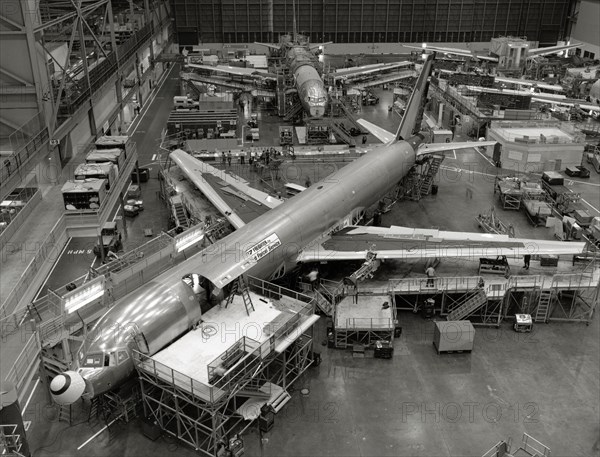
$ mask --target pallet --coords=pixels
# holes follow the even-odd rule
[[[436,350],[437,353],[440,354],[451,354],[456,353],[460,354],[465,353],[470,353],[473,351],[471,350],[460,350],[442,351],[438,350],[437,345],[436,347],[435,342],[433,342],[433,345]]]

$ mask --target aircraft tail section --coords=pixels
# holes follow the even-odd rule
[[[419,131],[429,85],[429,78],[432,71],[435,53],[427,56],[424,64],[414,89],[407,105],[396,135],[396,140],[406,140]]]

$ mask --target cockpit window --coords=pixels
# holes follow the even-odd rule
[[[119,363],[121,363],[121,359],[117,358],[117,352],[111,352],[109,353],[97,353],[87,354],[83,363],[82,364],[83,367],[96,368],[111,366],[115,366]],[[122,357],[122,360],[126,360],[128,356],[126,351],[118,351],[126,354],[123,356],[119,355],[119,357]]]
[[[126,360],[127,360],[129,356],[127,352],[128,351],[118,351],[117,356],[117,363],[120,364]]]
[[[322,103],[326,101],[326,98],[322,97],[315,97],[307,96],[307,101],[309,102],[318,103]]]
[[[84,361],[83,366],[86,367],[96,368],[103,367],[104,365],[104,354],[98,353],[94,354],[87,354]]]

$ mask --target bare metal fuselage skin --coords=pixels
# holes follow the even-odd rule
[[[328,101],[328,95],[323,82],[315,67],[314,61],[315,57],[313,53],[303,46],[293,46],[287,52],[288,64],[293,75],[300,100],[305,110],[312,118],[319,118],[324,116]]]
[[[415,151],[424,138],[418,135],[409,140],[383,146],[349,164],[192,257],[116,302],[113,306],[97,323],[80,351],[78,361],[84,365],[89,354],[108,353],[125,349],[130,357],[117,365],[98,368],[81,368],[79,372],[86,381],[86,395],[94,396],[113,388],[134,370],[130,349],[133,333],[143,333],[148,346],[148,353],[153,354],[190,329],[201,317],[199,300],[181,278],[193,272],[208,278],[218,287],[222,287],[237,276],[234,271],[248,249],[274,233],[282,244],[257,261],[246,273],[258,277],[267,278],[283,266],[288,271],[295,266],[298,252],[353,211],[373,205],[397,184],[415,163]]]

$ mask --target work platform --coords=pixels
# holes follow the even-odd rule
[[[393,339],[396,319],[396,311],[391,294],[368,294],[361,293],[346,296],[337,304],[333,318],[334,322],[335,348],[345,348],[354,343],[373,345],[376,340],[386,340],[390,341]]]
[[[225,301],[209,310],[195,329],[152,357],[135,351],[134,362],[139,376],[145,416],[151,418],[161,429],[185,442],[204,455],[217,456],[222,443],[248,429],[264,405],[270,406],[275,413],[291,398],[287,390],[312,363],[312,343],[311,328],[318,319],[314,313],[314,302],[312,298],[258,279],[248,278],[248,295],[237,295],[230,301]],[[248,297],[253,305],[248,308]]]

